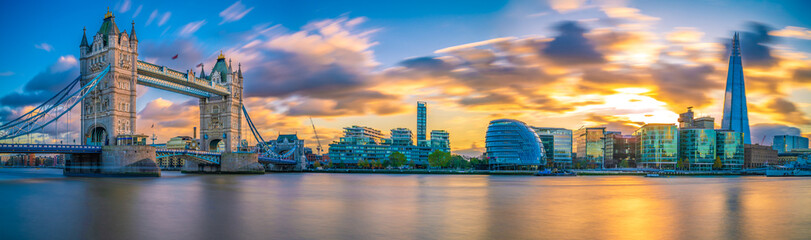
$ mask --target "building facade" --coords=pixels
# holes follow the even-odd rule
[[[572,168],[572,130],[568,129],[558,128],[531,127],[542,141],[546,150],[545,152],[547,161],[552,160],[553,162],[553,166],[557,168]],[[549,141],[553,144],[551,146],[547,146]],[[550,141],[549,137],[553,138]],[[552,149],[552,152],[547,150]]]
[[[785,153],[790,152],[794,149],[809,149],[809,142],[808,138],[803,137],[799,136],[787,135],[778,135],[773,137],[773,149],[777,150],[779,154],[780,153]]]
[[[409,164],[418,165],[428,165],[427,160],[432,148],[425,146],[416,146],[412,144],[403,144],[407,142],[402,140],[406,135],[410,135],[410,130],[406,131],[402,129],[392,129],[392,133],[397,134],[398,137],[387,138],[378,130],[373,128],[362,126],[352,126],[344,128],[344,136],[337,141],[329,144],[329,148],[328,155],[333,164],[340,164],[346,167],[357,166],[359,162],[374,163],[384,163],[393,152],[400,152],[406,156],[406,160]],[[401,139],[396,141],[393,139]]]
[[[637,165],[643,168],[668,169],[675,169],[678,157],[678,132],[677,127],[673,124],[647,124],[636,130],[634,134],[639,140],[638,154],[639,156]]]
[[[580,165],[580,168],[602,168],[605,156],[605,127],[596,127],[584,128],[582,127],[574,132],[574,140],[575,148],[574,146],[575,165]]]
[[[486,156],[488,157],[490,165],[498,168],[502,168],[532,166],[542,166],[546,165],[542,144],[537,134],[523,122],[510,119],[498,119],[490,122],[486,134]]]
[[[613,145],[612,149],[613,151],[612,157],[615,163],[616,161],[616,166],[609,165],[609,167],[631,168],[636,167],[637,159],[637,155],[638,141],[636,137],[632,135],[614,135],[613,140]]]
[[[748,117],[746,94],[742,65],[739,38],[739,34],[735,33],[732,42],[726,86],[724,102],[724,108],[722,124],[722,129],[738,132],[743,134],[743,139],[745,144],[751,144],[751,139]]]
[[[728,170],[739,170],[743,168],[744,160],[744,133],[728,130],[716,130],[716,159],[720,161],[723,165],[723,169]]]
[[[766,167],[770,165],[778,163],[778,151],[768,146],[756,144],[744,144],[744,168],[757,168]]]
[[[432,130],[430,134],[431,141],[431,148],[434,150],[438,150],[446,152],[451,152],[450,147],[449,134],[447,131],[443,130]]]
[[[396,128],[391,130],[391,145],[413,145],[413,135],[411,130],[406,128]]]
[[[417,146],[428,146],[429,144],[426,139],[427,129],[427,102],[418,101],[417,104]]]
[[[716,157],[716,131],[713,129],[689,128],[684,128],[679,130],[679,159],[690,165],[685,167],[687,167],[691,170],[711,170]]]

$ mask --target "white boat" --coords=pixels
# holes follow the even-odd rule
[[[807,176],[811,176],[811,164],[808,163],[808,159],[804,157],[799,159],[784,166],[780,166],[772,168],[766,170],[766,177],[786,177]]]
[[[660,174],[654,173],[649,173],[644,177],[663,177],[659,175]]]

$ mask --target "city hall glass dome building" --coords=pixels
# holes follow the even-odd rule
[[[524,123],[520,121],[509,119],[498,119],[490,122],[486,134],[486,155],[489,159],[489,165],[499,168],[503,168],[533,166],[542,166],[546,164],[544,157],[543,146],[539,138],[531,128]]]

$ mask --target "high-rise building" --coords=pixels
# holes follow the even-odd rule
[[[683,128],[679,130],[679,159],[688,163],[689,170],[711,170],[716,156],[716,130],[712,129],[692,128]]]
[[[744,133],[727,130],[716,130],[716,157],[723,165],[723,169],[730,170],[738,170],[742,169],[744,162]]]
[[[523,122],[510,119],[498,119],[490,122],[486,134],[486,155],[489,160],[489,164],[497,168],[513,168],[525,166],[542,166],[546,165],[542,144],[537,134]]]
[[[711,117],[707,116],[696,118],[694,118],[694,112],[692,111],[692,107],[688,107],[687,112],[679,114],[679,118],[678,120],[679,124],[679,128],[691,128],[710,129],[714,129],[714,123],[715,119]]]
[[[614,158],[614,148],[615,144],[614,141],[616,137],[622,136],[622,133],[618,131],[605,131],[605,153],[604,162],[602,166],[604,168],[613,168],[619,166],[619,161]]]
[[[586,166],[580,166],[587,168],[602,168],[605,155],[605,127],[594,127],[586,128],[582,127],[574,132],[574,137],[576,164],[578,163]]]
[[[693,123],[693,127],[695,128],[708,129],[714,129],[715,127],[715,119],[712,117],[705,116],[707,117],[702,117],[694,119]]]
[[[635,131],[634,135],[638,137],[639,145],[638,151],[639,155],[637,166],[645,168],[670,169],[675,169],[677,163],[678,153],[678,133],[676,125],[672,124],[647,124]]]
[[[427,102],[418,101],[417,104],[417,142],[418,146],[427,146],[429,145],[426,138],[427,128]]]
[[[432,130],[430,134],[431,141],[431,148],[434,150],[438,150],[446,152],[450,152],[449,139],[449,134],[447,131],[443,130]]]
[[[785,135],[778,135],[773,137],[773,148],[779,152],[777,153],[785,153],[790,152],[794,149],[809,149],[809,142],[808,138],[803,137],[799,136]]]
[[[545,152],[547,161],[551,160],[556,168],[572,168],[572,130],[561,128],[554,128],[532,127],[532,128],[542,141],[546,150]],[[550,141],[553,145],[547,146]],[[552,152],[547,150],[552,149]]]
[[[743,139],[745,144],[751,144],[750,133],[744,78],[741,59],[740,45],[739,40],[739,35],[735,33],[732,42],[729,64],[724,103],[724,113],[722,123],[722,129],[743,133]]]
[[[679,114],[678,123],[679,121],[679,128],[691,128],[693,127],[694,119],[694,114],[692,111],[692,107],[688,107],[688,108],[687,112]]]

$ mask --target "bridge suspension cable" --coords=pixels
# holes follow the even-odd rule
[[[257,150],[261,157],[265,157],[279,159],[284,159],[291,158],[293,154],[297,149],[297,145],[283,154],[279,154],[275,152],[273,148],[267,144],[254,124],[248,113],[248,112],[244,105],[242,105],[242,109],[251,132],[257,142]]]
[[[29,134],[44,128],[72,110],[77,105],[92,91],[93,91],[102,78],[105,77],[110,69],[110,64],[89,82],[75,91],[71,91],[79,83],[80,77],[73,81],[60,91],[53,97],[26,113],[15,119],[0,125],[0,140],[10,139]],[[51,115],[50,119],[44,118]]]

